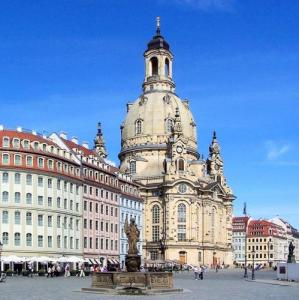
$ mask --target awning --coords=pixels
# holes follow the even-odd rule
[[[99,259],[94,259],[99,266],[101,263]]]
[[[98,263],[94,260],[96,259],[90,258],[89,258],[90,263],[92,264],[96,264]]]

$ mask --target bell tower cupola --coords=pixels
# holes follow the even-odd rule
[[[173,56],[170,50],[169,44],[167,42],[161,34],[160,21],[160,17],[156,17],[156,34],[148,44],[147,49],[144,54],[145,60],[145,79],[143,85],[143,91],[148,92],[156,90],[157,91],[170,91],[174,93],[175,85],[172,79],[172,72]]]

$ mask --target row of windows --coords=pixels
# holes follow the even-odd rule
[[[64,180],[57,179],[56,186],[58,190],[61,190],[62,186],[63,186],[64,191],[68,191],[71,193],[76,192],[76,195],[79,195],[79,186],[72,183],[68,183],[67,181],[62,181]],[[40,177],[37,178],[37,183],[38,187],[44,187],[45,183],[43,182],[46,182],[48,188],[53,188],[53,180],[52,178],[48,178],[47,180],[43,177],[38,176]],[[21,180],[24,175],[19,173],[15,173],[14,176],[14,184],[21,184]],[[32,174],[26,174],[25,181],[26,179],[26,185],[32,186],[33,182],[33,178]],[[10,174],[8,172],[4,172],[2,175],[2,183],[9,183]]]
[[[79,239],[75,239],[75,246],[74,243],[74,239],[75,238],[71,237],[64,236],[63,241],[63,248],[68,248],[68,241],[69,243],[69,248],[72,249],[74,248],[79,249]],[[53,246],[53,237],[51,236],[47,236],[47,245],[44,245],[44,236],[42,235],[38,235],[37,238],[37,246],[39,247],[43,247],[47,246],[48,248],[52,248]],[[26,241],[25,240],[25,244],[28,248],[33,246],[33,242],[32,233],[27,233],[25,237]],[[17,232],[15,233],[14,234],[14,246],[21,246],[21,233]],[[3,245],[8,245],[9,243],[9,233],[7,232],[3,232],[2,235],[2,239]],[[61,236],[57,234],[56,240],[56,244],[57,248],[61,248]]]
[[[90,186],[89,188],[89,190],[87,185],[84,185],[84,192],[85,194],[89,193],[89,195],[94,195],[94,193],[96,197],[99,197],[104,198],[108,200],[109,198],[109,192],[110,194],[110,200],[113,200],[118,201],[118,195],[111,192],[96,188],[94,188]]]
[[[14,203],[19,204],[19,203],[23,202],[30,205],[33,203],[33,198],[31,193],[26,193],[25,199],[22,200],[21,193],[19,192],[15,192],[14,195]],[[70,200],[64,199],[63,204],[63,208],[65,209],[74,210],[74,208],[76,212],[79,212],[79,203],[75,203],[75,207],[74,205],[74,201]],[[37,198],[34,202],[38,204],[36,205],[43,206],[47,204],[48,207],[53,207],[53,198],[51,197],[47,197],[47,201],[45,204],[43,196],[37,196]],[[2,195],[2,203],[8,203],[9,199],[9,192],[3,190]],[[61,198],[59,196],[56,200],[56,207],[58,208],[62,208]]]
[[[118,231],[118,224],[110,224],[110,231],[109,228],[109,222],[104,222],[102,221],[99,223],[97,220],[96,221],[90,220],[84,219],[84,229],[92,229],[94,228],[96,230],[104,231],[104,227],[105,229],[105,231],[108,232],[113,233],[113,232],[117,233]],[[99,224],[100,224],[100,226],[99,228]]]
[[[89,177],[89,179],[93,179],[97,181],[99,181],[108,185],[118,187],[118,179],[113,178],[112,176],[105,175],[102,173],[97,172],[99,171],[95,171],[90,169],[84,168],[83,170],[83,174],[85,177]]]
[[[21,141],[21,140],[17,138],[13,138],[12,141],[12,147],[18,149],[22,146],[25,149],[32,149],[36,151],[40,151],[49,152],[53,154],[59,155],[65,158],[70,159],[72,158],[72,154],[63,149],[58,148],[53,145],[48,145],[45,143],[39,143],[38,141],[34,141],[32,142],[26,139],[25,139]],[[3,137],[2,144],[3,148],[9,148],[10,146],[10,138],[8,137]]]
[[[267,246],[265,245],[263,246],[248,246],[248,250],[256,251],[260,250],[264,250],[262,249],[266,250],[267,248]],[[273,245],[271,244],[269,248],[271,250],[273,250]]]
[[[140,210],[141,207],[140,202],[126,199],[122,198],[121,199],[121,206],[126,206],[124,207],[132,208]]]
[[[259,238],[253,239],[255,238],[250,239],[249,237],[248,242],[264,242],[262,241],[267,242],[267,239],[266,238],[262,239],[263,238]],[[271,241],[271,238],[268,240]]]
[[[108,215],[109,215],[109,206],[110,208],[110,216],[113,216],[118,217],[118,208],[102,204],[97,203],[89,202],[89,211],[91,212],[95,211],[97,214],[100,211],[101,214],[104,214],[104,207],[105,209],[105,214]],[[88,209],[88,202],[86,201],[84,201],[84,211],[87,211]]]
[[[76,174],[76,176],[80,176],[80,169],[78,168],[75,169],[74,167],[62,162],[56,162],[56,167],[59,172],[63,172],[72,174],[72,175]],[[36,160],[38,168],[44,168],[47,164],[47,168],[51,170],[54,170],[54,160],[50,159],[46,159],[41,157],[37,157]],[[13,161],[14,165],[19,166],[23,165],[23,158],[20,154],[15,154],[13,157]],[[25,160],[25,165],[29,167],[33,167],[35,158],[32,156],[26,155]],[[5,165],[9,165],[10,163],[10,155],[6,153],[2,154],[2,164]]]
[[[109,243],[109,239],[105,239],[101,238],[102,239],[97,238],[93,239],[91,236],[89,239],[89,241],[87,237],[84,237],[84,246],[85,250],[86,248],[93,249],[95,246],[95,249],[99,249],[104,250],[102,249],[109,250],[113,250],[117,251],[118,249],[118,241],[116,240],[110,240],[110,246]],[[96,244],[93,244],[94,243]]]
[[[170,118],[169,118],[165,120],[165,132],[169,134],[172,133],[174,125],[174,120]],[[138,135],[142,134],[143,132],[143,120],[141,119],[137,119],[135,122],[135,134]]]
[[[129,223],[130,219],[134,218],[134,221],[135,219],[137,225],[140,225],[141,218],[139,215],[138,217],[135,215],[130,214],[130,217],[128,213],[124,214],[123,212],[121,215],[121,221],[124,222],[125,222],[126,218],[127,219]]]
[[[267,258],[267,254],[264,254],[264,256],[261,252],[260,254],[256,253],[255,256],[255,258],[264,258],[262,257]],[[273,258],[273,254],[271,253],[270,252],[269,258]],[[252,257],[253,259],[253,255],[251,256],[251,254],[248,254],[248,258],[251,258]]]
[[[68,219],[67,217],[61,217],[59,214],[56,218],[56,224],[57,228],[61,228],[61,226],[65,229],[70,228],[68,229],[73,229],[75,225],[75,230],[79,230],[80,224],[80,220],[76,219],[75,222],[72,217]],[[3,212],[2,210],[2,224],[8,224],[9,222],[9,211],[4,210]],[[19,211],[15,211],[14,214],[14,224],[18,225],[21,224],[21,212]],[[40,226],[44,226],[45,224],[45,216],[42,214],[38,214],[37,217],[37,225]],[[26,225],[32,225],[33,223],[33,216],[31,212],[26,212],[26,217],[25,222],[26,220]],[[52,227],[53,225],[54,217],[51,215],[46,217],[48,227]]]

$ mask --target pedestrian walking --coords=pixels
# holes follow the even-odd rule
[[[199,271],[197,266],[195,266],[194,268],[193,266],[194,276],[194,280],[198,280],[198,271]]]
[[[49,266],[47,270],[47,277],[51,277],[52,275],[52,268]]]
[[[199,266],[199,271],[198,269],[199,275],[199,279],[202,280],[203,280],[203,273],[204,271],[203,266]]]
[[[68,263],[65,267],[65,272],[64,277],[69,277],[70,275],[70,266]]]
[[[84,271],[85,267],[83,263],[82,263],[80,267],[80,273],[79,277],[85,277],[85,272]]]

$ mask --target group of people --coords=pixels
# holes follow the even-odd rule
[[[52,266],[50,265],[48,266],[47,273],[47,277],[56,277],[60,275],[61,271],[62,270],[60,265],[58,264],[53,264]]]
[[[194,275],[194,279],[197,280],[203,280],[204,269],[203,266],[195,266],[194,268],[193,266]]]

